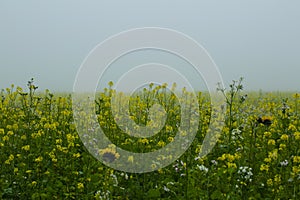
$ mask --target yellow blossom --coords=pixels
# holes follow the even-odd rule
[[[268,131],[266,132],[264,132],[264,136],[267,137],[267,138],[272,136],[272,133]]]
[[[78,158],[81,156],[80,153],[75,153],[77,154],[73,154],[73,157]]]
[[[275,175],[274,182],[279,183],[281,182],[281,176],[279,175]]]
[[[13,131],[9,131],[8,130],[7,135],[13,136],[11,135],[14,135]]]
[[[227,162],[228,169],[229,168],[237,168],[237,167],[235,163]]]
[[[228,161],[231,162],[235,160],[235,157],[233,155],[229,154],[227,156]]]
[[[279,150],[282,150],[286,148],[286,144],[280,144],[279,146]]]
[[[299,93],[295,93],[293,96],[293,98],[297,98],[295,99],[300,98],[300,94]]]
[[[164,147],[165,146],[165,142],[163,141],[159,141],[157,145],[160,147]]]
[[[149,140],[146,138],[142,138],[137,141],[143,144],[149,144]]]
[[[77,186],[78,189],[83,189],[84,188],[84,184],[82,183],[78,183]]]
[[[272,179],[268,179],[267,181],[267,185],[272,186],[273,184],[273,183]]]
[[[268,145],[275,145],[275,140],[274,139],[270,139],[269,141],[268,139]]]
[[[300,163],[300,156],[294,156],[293,158],[293,162],[296,163]]]
[[[264,161],[268,163],[270,163],[272,161],[271,158],[265,158]]]
[[[275,149],[273,151],[268,153],[268,157],[274,160],[276,160],[278,156],[278,151],[279,150]]]
[[[18,130],[18,124],[13,124],[13,130]]]
[[[8,165],[10,164],[10,160],[6,160],[4,163]]]
[[[171,142],[175,141],[174,140],[174,138],[172,137],[168,137],[168,141]]]
[[[300,172],[300,168],[296,166],[293,166],[292,170],[294,174],[298,174]]]
[[[29,151],[30,149],[30,145],[26,145],[21,148],[22,150]]]
[[[14,155],[12,154],[11,153],[9,157],[5,162],[5,164],[10,164],[12,160],[13,162],[14,159]]]
[[[300,140],[300,132],[296,132],[295,131],[294,136],[296,140]]]
[[[9,160],[13,161],[12,160],[14,159],[14,155],[12,153],[9,157]]]
[[[6,135],[4,136],[3,136],[2,140],[4,141],[8,141],[9,139],[10,138]]]
[[[219,159],[218,160],[224,161],[226,158],[226,154],[222,154],[222,156],[217,158]]]
[[[296,131],[297,129],[295,125],[291,124],[290,124],[288,128],[288,130],[292,131]]]
[[[265,164],[263,164],[260,166],[260,170],[263,171],[267,171],[268,173],[269,169],[269,166]]]
[[[44,157],[40,156],[34,160],[36,161],[34,162],[40,162],[44,159],[42,158]]]
[[[56,139],[56,144],[62,144],[62,139]]]
[[[283,134],[280,139],[283,140],[288,140],[288,135],[287,134]]]

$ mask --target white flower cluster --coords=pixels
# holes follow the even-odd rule
[[[279,163],[281,164],[279,165],[283,166],[287,166],[288,165],[288,161],[286,160],[283,161]]]
[[[95,197],[96,199],[103,200],[109,200],[110,198],[110,191],[108,190],[105,192],[100,190],[96,192]]]
[[[231,136],[232,140],[243,140],[244,139],[241,134],[242,131],[238,129],[233,129],[231,133]]]
[[[185,169],[185,165],[183,161],[181,160],[176,160],[175,164],[173,164],[173,168],[176,170],[174,171],[179,173],[184,171]],[[185,176],[185,174],[183,173],[181,173],[180,176]]]
[[[208,172],[208,168],[203,165],[197,165],[197,167],[198,167],[200,171],[204,171],[206,174]]]
[[[252,172],[252,168],[251,168],[247,166],[243,166],[239,167],[238,173],[240,176],[242,180],[251,182],[252,180],[253,173]],[[238,181],[240,181],[239,179]]]
[[[215,160],[211,160],[211,162],[213,165],[217,165],[219,163]]]

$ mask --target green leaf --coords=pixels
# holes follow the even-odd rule
[[[147,194],[148,194],[147,197],[152,198],[156,198],[160,197],[161,193],[160,193],[159,189],[150,189]]]

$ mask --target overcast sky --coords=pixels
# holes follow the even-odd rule
[[[48,89],[56,91],[71,91],[77,71],[89,52],[98,44],[110,36],[129,29],[141,27],[162,27],[176,30],[186,34],[193,38],[205,48],[218,66],[226,85],[233,79],[237,79],[241,76],[245,77],[245,88],[249,90],[279,90],[300,91],[300,1],[294,0],[286,1],[266,0],[230,1],[219,1],[215,0],[205,1],[196,0],[192,1],[160,0],[143,1],[139,0],[107,1],[26,1],[0,0],[0,88],[9,87],[11,83],[21,86],[25,86],[28,80],[33,76],[41,89]]]

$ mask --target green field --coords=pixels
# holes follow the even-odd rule
[[[207,156],[198,159],[202,143],[212,119],[219,116],[212,115],[211,103],[208,93],[197,92],[199,109],[197,134],[191,145],[184,154],[167,167],[146,173],[128,173],[108,167],[99,161],[87,151],[78,134],[73,120],[72,99],[70,94],[58,94],[47,91],[39,91],[31,80],[26,88],[12,87],[2,90],[0,97],[0,198],[5,199],[300,199],[300,134],[299,113],[300,95],[295,93],[281,92],[249,92],[246,97],[241,82],[235,82],[226,90],[220,88],[219,92],[225,96],[225,101],[220,103],[220,108],[224,108],[226,113],[225,126],[220,126],[220,137],[212,150]],[[111,109],[111,96],[115,91],[110,87],[98,92],[95,104],[95,109],[99,123],[105,134],[115,145],[129,151],[138,153],[155,151],[172,142],[179,129],[178,125],[181,119],[180,112],[180,102],[171,91],[166,90],[164,86],[149,87],[130,97],[130,117],[136,124],[145,125],[149,122],[149,109],[156,103],[160,104],[166,110],[167,116],[165,124],[158,134],[148,138],[139,138],[132,136],[121,130],[115,122]],[[122,158],[113,144],[98,152],[105,162],[111,162]],[[131,157],[126,160],[133,163],[135,157]],[[183,91],[183,94],[188,96],[189,92]],[[153,168],[158,167],[153,164]]]

